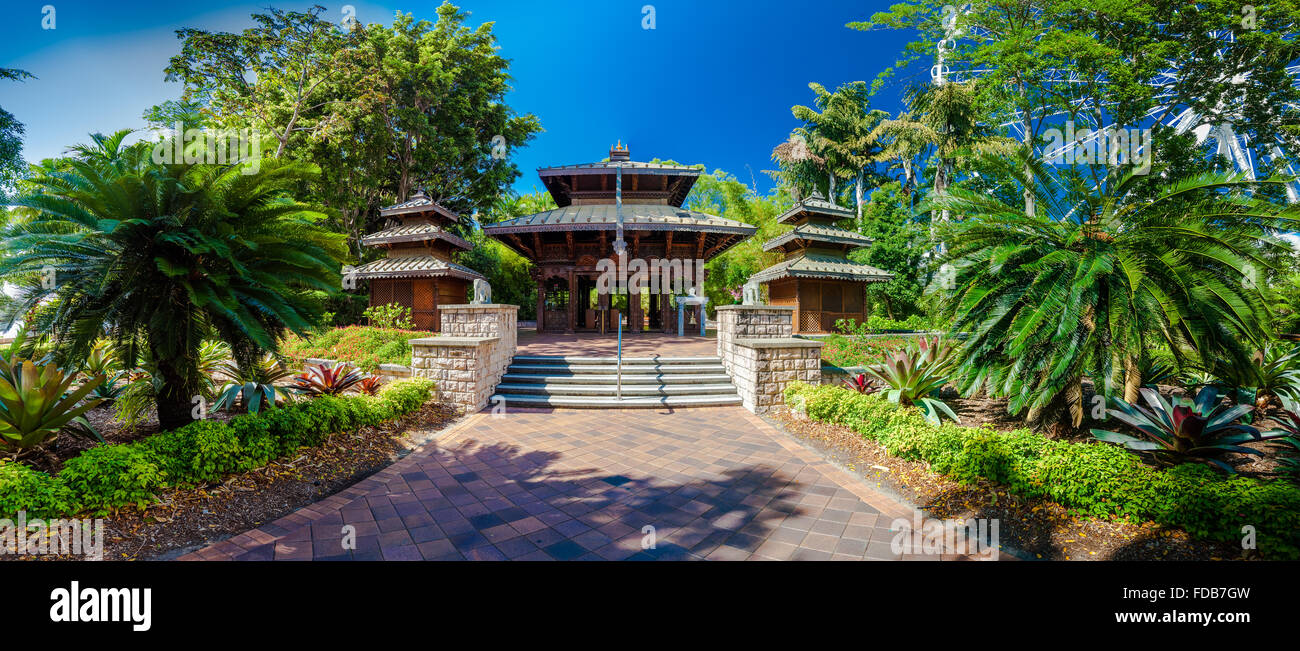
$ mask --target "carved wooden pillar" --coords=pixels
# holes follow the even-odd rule
[[[571,266],[567,271],[568,295],[567,307],[568,321],[565,325],[564,332],[571,335],[574,331],[575,315],[577,300],[576,301],[575,275],[574,270]]]

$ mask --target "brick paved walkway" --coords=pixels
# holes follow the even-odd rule
[[[881,560],[898,558],[890,550],[893,518],[911,518],[911,508],[873,490],[864,481],[837,469],[741,407],[664,410],[518,410],[496,419],[486,412],[472,415],[444,435],[386,469],[340,493],[262,527],[184,556],[185,560],[443,560],[804,559]],[[343,524],[355,527],[356,549],[345,550],[341,544]],[[654,528],[655,548],[642,549],[650,527]]]

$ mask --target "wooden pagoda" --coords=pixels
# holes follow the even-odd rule
[[[682,208],[682,204],[702,171],[696,168],[660,163],[633,162],[626,147],[614,146],[606,162],[539,168],[539,176],[559,208],[484,226],[485,232],[535,263],[534,277],[538,285],[538,331],[567,333],[610,329],[620,315],[627,314],[629,331],[675,331],[677,310],[669,287],[632,296],[597,292],[598,262],[602,259],[618,262],[614,251],[620,202],[628,260],[661,261],[706,261],[753,234],[755,226]],[[694,306],[689,322],[696,324],[703,318],[702,307]]]
[[[353,271],[353,278],[370,280],[370,306],[396,303],[410,308],[415,326],[421,330],[440,331],[439,305],[467,303],[468,287],[474,279],[483,279],[482,275],[453,261],[454,253],[474,248],[469,242],[448,231],[447,226],[460,220],[459,216],[439,205],[420,192],[402,203],[382,209],[380,215],[389,219],[387,228],[362,238],[362,245],[387,249],[386,257],[360,266]]]
[[[869,246],[873,240],[860,234],[838,227],[836,221],[855,218],[854,212],[827,201],[820,193],[815,192],[812,196],[797,203],[778,218],[778,222],[794,226],[790,231],[765,243],[764,251],[782,250],[785,260],[753,275],[750,281],[768,285],[769,305],[794,306],[793,327],[795,333],[832,333],[837,319],[855,319],[859,324],[865,320],[864,290],[867,283],[889,281],[893,276],[890,272],[848,260],[847,253],[851,250]]]

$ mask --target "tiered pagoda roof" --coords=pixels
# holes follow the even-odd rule
[[[631,161],[628,149],[620,145],[610,149],[608,161],[538,168],[539,177],[559,207],[484,226],[485,232],[535,262],[542,258],[544,246],[562,238],[567,249],[574,250],[576,233],[578,249],[584,241],[602,242],[597,257],[608,255],[608,241],[617,227],[616,195],[617,177],[621,169],[621,194],[625,230],[629,232],[628,241],[635,239],[635,232],[643,232],[640,242],[650,247],[653,240],[662,247],[696,242],[690,257],[711,258],[757,232],[755,227],[745,223],[682,208],[683,203],[702,172],[699,168],[672,164]],[[665,250],[663,255],[675,257]]]
[[[792,230],[766,242],[762,248],[766,251],[780,250],[786,254],[783,261],[753,275],[751,281],[762,283],[787,278],[837,279],[867,282],[882,282],[892,278],[893,274],[875,267],[848,260],[847,254],[850,250],[867,247],[873,242],[870,238],[837,226],[835,221],[854,218],[854,211],[830,203],[817,191],[812,196],[797,203],[777,218],[777,222],[794,225]]]
[[[381,209],[380,215],[398,223],[362,238],[362,245],[388,248],[388,257],[362,264],[352,272],[359,278],[408,278],[453,277],[469,280],[485,278],[476,271],[452,262],[451,255],[454,250],[471,250],[473,245],[448,230],[447,225],[460,221],[460,217],[419,192],[407,201]]]

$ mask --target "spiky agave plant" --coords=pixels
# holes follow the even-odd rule
[[[921,409],[927,421],[937,425],[944,414],[957,422],[957,416],[948,405],[937,397],[940,389],[948,382],[947,372],[951,369],[955,355],[954,346],[937,338],[929,339],[923,338],[902,349],[888,353],[882,363],[867,367],[867,374],[885,384],[883,395],[894,404],[915,406]]]
[[[866,374],[859,373],[851,376],[843,381],[844,385],[852,389],[860,394],[866,394],[878,392],[879,388],[869,380]]]
[[[73,431],[98,436],[82,416],[101,402],[97,399],[87,399],[88,395],[103,378],[95,378],[73,389],[77,374],[64,372],[51,362],[42,366],[23,359],[0,359],[0,448],[16,456],[23,451],[41,445],[62,431]]]
[[[1090,431],[1100,441],[1120,444],[1131,450],[1152,453],[1162,462],[1180,462],[1194,459],[1208,463],[1231,473],[1236,471],[1229,465],[1216,457],[1228,451],[1261,456],[1261,451],[1242,446],[1242,443],[1283,437],[1275,432],[1263,434],[1256,428],[1243,422],[1243,417],[1253,409],[1250,405],[1226,405],[1215,387],[1202,387],[1194,398],[1178,397],[1168,400],[1152,389],[1143,387],[1140,392],[1148,406],[1127,403],[1121,399],[1115,399],[1118,408],[1106,410],[1110,415],[1138,431],[1143,438],[1118,432],[1096,429]]]
[[[1280,427],[1266,434],[1291,449],[1292,455],[1277,458],[1283,469],[1290,473],[1293,477],[1300,478],[1300,403],[1289,397],[1281,397],[1282,407],[1276,419]]]

